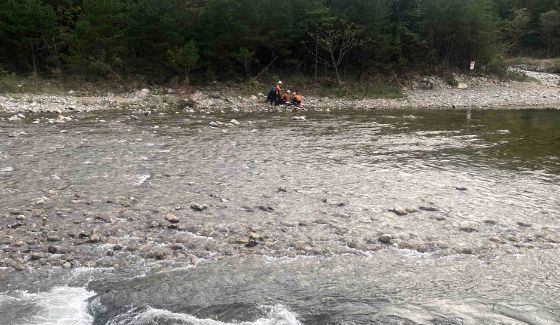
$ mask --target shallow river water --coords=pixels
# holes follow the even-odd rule
[[[0,121],[0,255],[5,262],[19,260],[28,269],[14,272],[11,267],[0,268],[0,324],[214,324],[560,324],[560,110],[475,111],[382,111],[339,113],[309,113],[306,120],[292,120],[292,114],[208,115],[169,112],[131,118],[131,113],[93,113],[63,124],[30,123],[40,116],[29,116],[22,122]],[[229,122],[234,117],[241,125],[211,129],[209,121]],[[86,241],[82,235],[95,228],[101,239]],[[165,218],[171,213],[179,219],[174,227]],[[51,254],[48,246],[57,245],[59,252]],[[194,202],[204,207],[203,212],[191,207]]]

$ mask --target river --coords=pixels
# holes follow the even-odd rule
[[[18,123],[0,119],[0,266],[0,323],[13,325],[34,324],[114,324],[244,324],[248,325],[347,324],[560,324],[560,110],[428,110],[378,110],[365,112],[308,113],[305,120],[292,120],[292,113],[226,114],[179,113],[171,112],[149,115],[127,112],[83,113],[67,123],[48,123],[44,116],[28,116]],[[235,118],[240,124],[211,128],[209,121],[227,122]]]

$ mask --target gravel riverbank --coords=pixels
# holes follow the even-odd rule
[[[406,108],[435,109],[463,108],[498,109],[533,108],[560,108],[560,75],[541,72],[523,71],[535,80],[530,82],[505,82],[495,79],[462,75],[457,78],[463,89],[450,86],[439,78],[431,77],[409,82],[404,88],[404,97],[399,99],[352,99],[304,96],[305,109],[321,111],[348,109],[402,109]],[[274,111],[279,109],[265,104],[265,95],[261,93],[248,96],[243,96],[205,89],[188,94],[175,93],[172,89],[157,90],[144,89],[127,94],[110,94],[103,96],[79,96],[73,92],[58,95],[12,94],[0,96],[0,112],[15,113],[37,113],[46,112],[71,114],[77,112],[87,112],[103,110],[139,110],[148,114],[155,111],[162,111],[170,109],[178,109],[190,112],[200,111],[207,112],[247,112]]]

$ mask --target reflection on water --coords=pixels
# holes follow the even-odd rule
[[[15,290],[40,291],[43,298],[60,292],[61,285],[88,286],[88,290],[68,292],[70,298],[93,291],[100,295],[89,304],[97,324],[216,324],[228,323],[263,324],[560,324],[560,111],[380,111],[327,114],[310,112],[306,121],[293,121],[290,114],[261,114],[234,117],[242,123],[237,127],[209,128],[210,120],[231,121],[231,115],[172,114],[131,118],[127,112],[82,116],[80,120],[61,125],[0,122],[0,215],[37,209],[49,217],[68,219],[51,227],[63,234],[98,227],[103,235],[125,247],[169,247],[180,242],[182,251],[169,251],[169,262],[142,262],[147,255],[124,249],[109,260],[103,246],[89,246],[67,239],[77,261],[116,265],[117,269],[67,283],[40,271],[23,276],[11,272],[1,277],[0,311],[17,310],[8,323],[20,324],[22,319],[37,319],[45,310],[40,300],[24,299]],[[181,230],[147,226],[171,211],[180,217]],[[43,243],[42,232],[12,231],[11,235]],[[208,210],[196,213],[188,208],[193,201],[208,205]],[[254,247],[245,246],[250,232],[263,237]],[[193,257],[201,261],[195,266],[178,269]],[[130,268],[145,274],[129,280]],[[25,131],[26,135],[7,137],[14,129]],[[95,218],[116,218],[114,223],[101,223]],[[11,249],[9,240],[1,247]]]

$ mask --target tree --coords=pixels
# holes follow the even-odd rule
[[[338,83],[340,86],[342,83],[339,72],[339,68],[345,57],[350,51],[363,45],[369,40],[362,38],[362,30],[353,23],[339,19],[334,22],[321,24],[317,30],[308,33],[310,36],[322,50],[326,52],[326,58],[321,57],[321,60],[325,63],[330,65],[335,71]]]
[[[523,40],[525,36],[529,31],[531,19],[528,10],[525,8],[516,10],[513,14],[513,18],[509,21],[507,23],[505,27],[505,34],[507,38],[508,43],[510,49],[519,50],[522,56],[523,54]]]
[[[5,0],[0,2],[0,60],[5,62],[16,71],[33,71],[34,75],[38,73],[40,63],[45,61],[50,54],[49,50],[48,41],[56,32],[56,19],[54,13],[50,7],[42,4],[40,0]]]
[[[130,52],[127,46],[127,29],[129,25],[129,11],[130,5],[129,1],[113,0],[85,0],[78,20],[70,42],[70,60],[75,72],[87,74],[96,77],[105,77],[109,75],[118,76],[126,74]]]
[[[549,58],[551,54],[551,46],[552,48],[552,53],[557,56],[560,43],[560,12],[552,10],[545,13],[541,14],[540,19],[541,30],[547,45],[547,54]]]
[[[425,38],[429,40],[439,62],[445,65],[466,68],[470,60],[476,60],[482,63],[489,62],[499,49],[496,45],[496,21],[495,14],[491,9],[491,4],[489,0],[432,0],[421,3],[422,30]]]
[[[190,84],[190,80],[188,75],[191,70],[196,67],[200,59],[200,56],[198,52],[198,48],[195,42],[191,40],[191,41],[182,47],[168,52],[170,60],[174,65],[182,67],[184,72],[184,80],[186,84]]]
[[[241,47],[240,49],[232,54],[232,57],[243,65],[245,73],[247,76],[249,74],[251,65],[254,60],[255,51],[251,51],[244,47]]]

